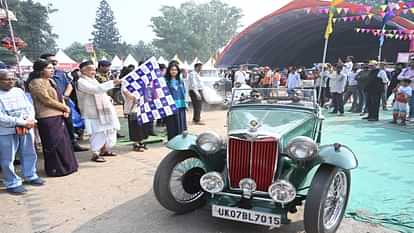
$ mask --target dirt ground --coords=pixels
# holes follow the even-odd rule
[[[205,209],[183,216],[173,216],[156,202],[152,192],[152,178],[158,163],[169,152],[162,143],[153,145],[145,152],[132,152],[130,146],[116,146],[115,151],[119,153],[118,157],[108,158],[106,163],[98,164],[90,161],[91,152],[77,153],[76,155],[80,163],[80,167],[77,173],[62,178],[45,178],[47,184],[42,187],[28,187],[29,193],[23,196],[12,196],[6,193],[0,186],[0,233],[34,233],[54,232],[58,233],[77,232],[208,232],[270,232],[262,227],[251,227],[247,224],[240,224],[222,220],[213,219]],[[189,124],[190,132],[198,133],[207,130],[213,130],[222,134],[226,133],[226,111],[212,111],[203,113],[203,118],[207,126],[197,126]],[[343,223],[339,232],[360,233],[379,233],[392,232],[378,226],[357,222],[347,219]],[[271,232],[303,232],[302,220],[302,213],[293,216],[293,225]],[[43,160],[39,159],[39,174],[44,177],[43,166]],[[190,219],[192,224],[186,225]]]

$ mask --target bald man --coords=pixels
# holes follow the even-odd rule
[[[35,186],[40,186],[44,184],[44,181],[38,177],[36,168],[37,156],[35,150],[32,130],[36,122],[34,108],[32,104],[21,89],[15,87],[15,79],[13,75],[5,70],[0,70],[0,158],[0,165],[2,169],[6,191],[12,194],[23,194],[28,191],[23,187],[23,181],[15,172],[13,163],[17,152],[20,154],[22,169],[22,174],[26,183]]]

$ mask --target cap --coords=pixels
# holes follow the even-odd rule
[[[111,66],[111,62],[106,60],[102,60],[98,62],[98,67],[102,67],[102,66],[106,67]]]
[[[83,61],[85,62],[80,63],[79,68],[81,69],[85,67],[90,65],[94,65],[93,61],[89,60],[87,61]]]

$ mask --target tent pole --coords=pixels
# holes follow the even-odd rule
[[[14,35],[14,31],[12,25],[11,20],[9,16],[9,11],[8,7],[7,0],[1,0],[1,4],[4,5],[6,13],[7,21],[8,19],[9,29],[11,34],[12,44],[13,42],[13,47],[16,59],[17,65],[17,73],[20,77],[21,73],[22,75],[20,66],[19,64],[20,62],[20,57],[18,53],[18,52]]]
[[[321,74],[323,74],[325,70],[325,65],[327,56],[327,52],[329,39],[326,39],[325,37],[325,42],[323,56]],[[320,80],[319,89],[318,98],[317,102],[320,103],[321,98],[322,90],[323,77],[321,76],[320,75]]]

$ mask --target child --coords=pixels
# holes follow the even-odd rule
[[[409,98],[413,97],[412,96],[412,88],[408,85],[410,85],[410,79],[404,79],[400,81],[400,85],[394,90],[395,96],[395,101],[393,107],[394,110],[393,115],[393,119],[392,124],[397,124],[397,121],[399,117],[401,121],[401,125],[406,125],[406,116],[408,105]]]

